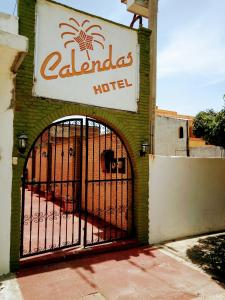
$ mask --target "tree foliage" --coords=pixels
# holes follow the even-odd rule
[[[203,138],[207,143],[211,144],[225,148],[225,105],[222,110],[217,113],[213,110],[208,110],[199,112],[196,116],[193,123],[193,133],[194,133],[196,137]]]

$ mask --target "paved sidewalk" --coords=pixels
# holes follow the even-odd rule
[[[90,300],[94,299],[98,300],[107,299],[153,299],[166,300],[213,299],[225,299],[225,290],[215,282],[213,282],[209,276],[193,268],[182,260],[178,260],[170,255],[161,250],[148,247],[140,247],[138,248],[103,254],[99,254],[92,257],[79,259],[46,266],[33,267],[33,268],[22,270],[17,273],[17,283],[22,295],[22,299],[27,300],[59,300],[70,300],[81,299]],[[3,298],[4,293],[0,291],[0,299],[20,300],[18,290],[14,297]],[[3,283],[3,291],[4,291],[4,281]]]
[[[198,241],[204,239],[214,237],[224,236],[225,235],[225,231],[220,233],[204,234],[202,235],[188,238],[174,241],[165,243],[163,245],[164,249],[165,249],[177,256],[182,258],[187,261],[191,262],[190,258],[187,255],[187,250],[193,247],[198,244]]]
[[[16,277],[14,274],[10,274],[10,275],[0,277],[0,300],[14,300],[14,299],[18,300],[22,300],[24,299],[21,293],[20,288],[17,281]]]

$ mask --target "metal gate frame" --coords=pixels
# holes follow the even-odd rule
[[[83,246],[85,247],[114,241],[129,238],[133,235],[133,209],[134,181],[133,170],[131,160],[125,144],[120,136],[111,128],[106,124],[90,118],[85,117],[83,118],[70,118],[55,122],[51,124],[41,132],[32,145],[25,160],[22,179],[22,203],[21,226],[21,236],[20,257],[23,258],[30,256],[39,255],[48,252],[81,245],[82,228],[81,227],[82,214],[84,211]],[[59,235],[59,244],[58,246],[53,243],[53,236],[52,239],[52,247],[46,247],[46,227],[48,215],[48,205],[46,200],[46,215],[40,215],[40,194],[39,197],[39,213],[33,216],[32,205],[32,189],[31,192],[30,227],[29,251],[24,251],[24,226],[29,220],[25,218],[25,191],[27,184],[31,184],[31,190],[37,182],[33,180],[33,173],[31,181],[26,180],[27,165],[30,156],[33,152],[35,145],[39,139],[41,139],[40,148],[40,165],[41,163],[41,156],[42,140],[44,132],[48,132],[48,148],[50,145],[50,131],[54,126],[56,133],[54,137],[55,141],[54,148],[55,161],[56,159],[56,149],[57,129],[60,124],[62,127],[62,154],[63,152],[64,125],[69,123],[69,138],[71,122],[75,122],[75,127],[78,124],[80,135],[80,176],[79,180],[75,180],[75,175],[73,176],[73,180],[61,181],[57,181],[55,176],[56,172],[56,162],[54,162],[54,179],[49,181],[49,177],[47,175],[47,181],[39,181],[38,185],[46,184],[47,187],[53,184],[54,188],[57,183],[61,183],[61,196],[62,194],[62,183],[67,185],[67,194],[68,192],[68,183],[71,182],[73,186],[73,194],[75,189],[74,184],[80,184],[78,202],[79,225],[78,232],[78,240],[61,245]],[[93,240],[93,222],[92,225],[92,241],[88,240],[87,234],[88,224],[88,200],[87,198],[89,185],[94,184],[95,180],[89,180],[88,176],[89,164],[88,155],[89,157],[89,132],[92,127],[94,135],[95,123],[99,129],[99,141],[100,137],[101,126],[105,127],[105,139],[106,137],[106,131],[109,130],[111,137],[111,148],[112,146],[112,134],[116,134],[116,157],[117,155],[117,139],[119,140],[127,156],[127,171],[129,166],[131,173],[131,178],[119,179],[122,183],[126,180],[127,194],[127,208],[120,206],[121,214],[121,223],[122,221],[122,214],[126,208],[127,214],[129,209],[129,218],[131,223],[131,227],[128,233],[128,219],[127,222],[127,234],[119,237],[111,237],[111,222],[110,225],[110,236],[108,239],[105,237],[106,233],[104,231],[104,239]],[[36,251],[32,251],[31,248],[32,222],[38,222],[38,231],[40,219],[45,222],[45,246],[43,249],[39,249],[39,245],[37,245]],[[117,181],[117,170],[116,172],[116,179],[110,179],[106,180],[106,174],[103,180],[99,179],[99,188],[102,181],[105,187],[107,182]],[[128,184],[131,183],[131,206],[128,210]],[[85,187],[82,182],[83,176],[83,164],[85,164]],[[85,199],[84,208],[82,205],[82,199],[83,187],[85,190]],[[55,204],[53,199],[53,213],[50,217],[52,218],[54,228],[54,218]],[[99,147],[99,169],[100,167],[100,145]],[[86,149],[84,154],[83,151],[84,142]],[[110,219],[111,217],[111,203],[110,205]],[[83,161],[83,155],[85,154],[85,161]],[[61,210],[62,200],[61,198],[60,209]],[[62,164],[62,168],[61,172],[63,172],[63,161]],[[75,171],[75,161],[74,163],[74,173]],[[61,212],[60,213],[60,223],[61,221]],[[67,215],[66,217],[66,226],[67,224]],[[85,137],[83,135],[85,129]],[[73,214],[73,221],[74,219],[74,212]],[[76,140],[76,135],[74,139]]]
[[[133,236],[134,232],[133,220],[134,214],[134,176],[132,164],[130,156],[126,146],[119,134],[113,130],[110,126],[103,122],[100,122],[94,119],[90,118],[86,118],[86,148],[85,146],[86,154],[86,162],[88,162],[89,136],[89,128],[94,127],[90,125],[90,123],[99,124],[99,127],[102,126],[105,128],[105,137],[108,129],[111,133],[111,149],[112,147],[112,135],[115,134],[116,136],[116,158],[117,156],[117,144],[118,140],[119,140],[126,153],[127,157],[127,170],[128,168],[128,164],[131,169],[131,178],[118,179],[116,171],[116,179],[109,179],[103,178],[105,179],[91,180],[88,179],[89,169],[89,163],[86,163],[85,178],[85,216],[84,239],[84,247],[97,245],[120,240],[124,240]],[[92,240],[88,240],[87,235],[88,211],[87,207],[88,201],[87,202],[88,189],[88,185],[95,182],[104,183],[105,187],[107,182],[116,182],[118,181],[127,182],[127,196],[128,194],[128,182],[131,182],[132,188],[131,207],[130,211],[131,217],[131,228],[130,232],[127,232],[127,236],[119,237],[112,237],[110,232],[110,236],[108,240],[106,237],[106,229],[104,232],[104,240],[98,238],[97,240],[93,240],[93,233],[92,236]],[[116,212],[120,210],[122,217],[122,210],[126,209],[128,212],[128,198],[127,200],[127,207],[125,208],[121,206],[116,208]],[[109,210],[111,218],[111,209],[112,211],[111,204],[109,209],[104,206],[104,212],[106,215],[108,209]],[[116,201],[116,207],[117,205],[117,199]],[[111,224],[110,226],[110,230],[111,232]],[[106,219],[106,217],[103,218]]]

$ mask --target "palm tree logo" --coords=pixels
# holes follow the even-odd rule
[[[73,43],[77,43],[79,46],[80,51],[86,51],[86,53],[88,60],[90,60],[90,56],[89,51],[93,51],[94,49],[94,43],[96,43],[102,47],[103,50],[104,48],[104,44],[105,38],[102,34],[98,33],[103,29],[100,25],[95,25],[97,24],[90,25],[90,21],[86,19],[80,24],[77,20],[73,18],[69,18],[69,22],[67,23],[61,23],[59,24],[59,28],[65,27],[70,29],[70,31],[65,31],[61,34],[61,38],[64,39],[64,37],[72,36],[72,38],[66,41],[65,40],[64,46],[66,49],[69,44]],[[98,29],[99,31],[95,32],[94,29]]]

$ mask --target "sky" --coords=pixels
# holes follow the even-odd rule
[[[194,115],[202,110],[214,108],[217,111],[223,107],[224,103],[223,96],[225,93],[225,0],[159,0],[158,25],[157,77],[157,105],[159,108],[178,111],[178,113]],[[115,21],[122,24],[129,25],[132,19],[132,14],[126,11],[126,6],[120,3],[120,0],[58,0],[57,2]],[[0,11],[11,14],[16,13],[15,4],[16,0],[0,0]],[[143,25],[147,26],[147,20],[145,20]]]

